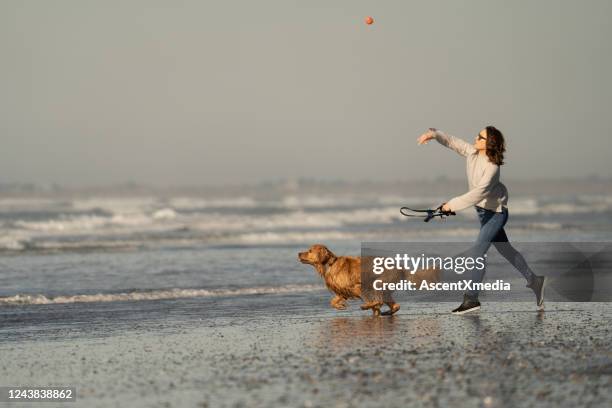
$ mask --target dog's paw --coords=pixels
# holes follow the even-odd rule
[[[390,306],[389,310],[387,310],[381,313],[382,316],[390,316],[400,310],[400,305],[396,303],[391,306]]]
[[[362,310],[366,310],[375,308],[379,308],[384,303],[380,302],[368,302],[370,303],[365,303],[360,306],[360,307]]]
[[[347,304],[334,304],[336,305],[331,305],[337,310],[345,310],[347,308],[346,305]]]

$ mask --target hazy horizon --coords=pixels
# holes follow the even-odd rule
[[[12,198],[43,198],[80,196],[95,197],[146,197],[227,197],[267,200],[282,197],[299,197],[311,199],[315,197],[351,197],[365,200],[375,197],[401,197],[402,199],[418,197],[449,197],[461,194],[467,189],[467,180],[459,178],[445,178],[410,180],[329,180],[300,178],[292,179],[262,180],[250,183],[200,184],[175,184],[160,185],[131,182],[108,184],[71,185],[22,183],[0,183],[0,195],[10,202]],[[562,200],[586,200],[609,197],[612,193],[612,178],[588,178],[524,179],[507,178],[503,181],[511,192],[511,205],[517,198],[526,197],[548,200],[552,196]]]
[[[178,184],[174,182],[166,184],[140,182],[135,180],[127,180],[105,183],[88,183],[82,184],[76,183],[38,182],[27,181],[9,182],[0,182],[0,187],[24,187],[29,185],[34,187],[45,188],[55,187],[69,189],[106,188],[142,187],[155,189],[174,188],[225,187],[232,187],[266,185],[277,185],[297,183],[302,184],[319,184],[323,185],[344,184],[350,185],[362,183],[397,184],[405,183],[409,184],[445,182],[454,183],[463,183],[467,185],[467,180],[461,173],[452,177],[425,175],[420,178],[399,178],[377,179],[373,178],[349,179],[316,178],[310,177],[282,178],[267,178],[254,181],[222,183],[208,182]],[[503,182],[536,183],[540,182],[577,183],[583,182],[612,183],[612,176],[605,177],[593,174],[576,177],[544,177],[504,178]]]
[[[186,1],[64,2],[4,1],[0,4],[0,51],[3,56],[0,102],[0,184],[29,183],[40,185],[91,186],[133,183],[156,186],[252,184],[283,179],[346,180],[429,180],[444,176],[452,180],[466,177],[463,160],[434,142],[417,148],[415,140],[430,125],[471,141],[482,127],[494,123],[508,138],[507,164],[502,169],[503,180],[612,177],[610,160],[612,125],[607,119],[612,97],[612,51],[611,2],[517,1],[425,2],[318,1],[206,2]],[[376,20],[371,27],[362,22],[369,14]]]

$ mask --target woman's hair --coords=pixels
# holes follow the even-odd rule
[[[505,141],[502,132],[493,126],[487,126],[486,129],[487,133],[486,148],[486,154],[491,162],[499,166],[505,163],[503,162],[505,149]]]

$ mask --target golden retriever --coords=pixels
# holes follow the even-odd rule
[[[298,258],[302,263],[312,265],[324,280],[328,289],[336,295],[329,304],[340,311],[346,308],[346,300],[351,299],[361,299],[365,301],[361,306],[362,310],[372,309],[374,315],[379,317],[381,305],[385,304],[390,308],[381,315],[392,315],[400,309],[400,305],[393,300],[390,291],[384,291],[381,299],[363,299],[361,276],[361,257],[342,256],[338,257],[331,252],[325,245],[317,244],[310,247],[308,251],[299,253]],[[421,281],[435,282],[439,281],[440,271],[435,269],[418,270],[415,274],[406,273],[396,270],[387,271],[381,275],[384,282],[396,282],[400,279],[405,279],[420,285]]]

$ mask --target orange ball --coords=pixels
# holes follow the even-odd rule
[[[373,24],[374,20],[371,16],[369,16],[365,18],[365,23],[369,25]]]

